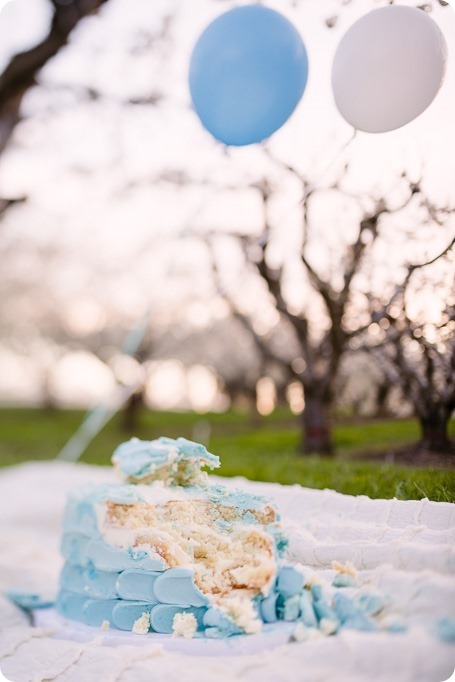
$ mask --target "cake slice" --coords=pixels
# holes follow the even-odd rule
[[[150,441],[131,440],[117,447],[112,457],[113,465],[123,481],[115,485],[87,485],[74,491],[66,507],[62,548],[65,563],[61,575],[56,609],[66,618],[104,629],[110,627],[142,634],[150,632],[169,633],[184,637],[202,636],[216,638],[259,633],[263,624],[279,620],[300,621],[300,626],[328,634],[334,633],[346,617],[346,602],[339,598],[328,603],[319,585],[307,584],[300,568],[291,566],[284,559],[287,540],[281,527],[276,507],[267,499],[244,491],[213,483],[203,468],[219,467],[219,458],[208,452],[204,446],[181,438],[161,438]],[[370,627],[370,621],[352,606],[348,621]]]
[[[117,448],[112,458],[115,469],[125,482],[114,485],[87,485],[75,491],[68,502],[65,514],[62,552],[66,562],[61,575],[61,586],[57,606],[62,615],[93,625],[100,625],[106,620],[114,627],[133,630],[134,624],[145,613],[149,614],[151,629],[161,632],[171,632],[175,614],[191,614],[196,621],[197,629],[211,635],[257,632],[261,629],[260,602],[273,591],[286,542],[280,526],[276,508],[264,498],[242,491],[211,484],[202,467],[218,468],[220,459],[207,451],[205,447],[182,438],[173,439],[163,437],[153,441],[130,440]]]

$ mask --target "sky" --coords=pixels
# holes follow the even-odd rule
[[[281,189],[272,207],[273,234],[270,258],[278,263],[299,251],[300,189],[264,156],[261,145],[226,149],[206,132],[191,107],[187,78],[189,58],[195,42],[208,23],[228,8],[228,3],[211,0],[110,0],[99,13],[78,25],[67,47],[41,71],[39,85],[28,93],[23,102],[24,121],[17,127],[11,146],[0,161],[0,195],[29,197],[28,204],[8,215],[3,226],[3,243],[21,243],[15,262],[17,281],[39,289],[39,262],[36,247],[56,252],[45,281],[52,294],[52,307],[63,310],[69,331],[82,336],[104,323],[108,303],[128,328],[139,322],[153,299],[155,324],[163,328],[177,317],[200,327],[227,314],[226,307],[213,293],[201,245],[191,237],[191,231],[234,229],[255,234],[260,227],[261,209],[256,193],[247,186],[267,171]],[[449,56],[445,82],[433,103],[420,117],[398,130],[378,135],[359,133],[346,147],[354,132],[335,109],[330,83],[331,64],[338,42],[347,29],[369,10],[384,5],[376,0],[354,0],[344,7],[339,0],[278,0],[263,3],[285,14],[300,32],[309,54],[309,80],[301,101],[288,122],[267,143],[273,154],[321,185],[330,181],[349,158],[350,168],[345,187],[358,194],[397,193],[397,177],[404,167],[416,178],[422,173],[428,193],[436,202],[455,202],[455,136],[453,122],[455,118],[455,14],[451,8],[436,7],[430,15],[440,27],[448,44]],[[0,69],[15,50],[30,47],[46,29],[50,14],[48,0],[0,0]],[[342,213],[329,197],[323,197],[310,254],[323,268],[327,250],[336,258],[340,242],[350,237],[349,209]],[[162,41],[153,53],[146,49],[147,34],[156,32],[169,8],[176,15],[169,40]],[[233,287],[242,275],[235,248],[226,241],[223,245],[227,282]],[[380,256],[383,269],[400,266],[402,250],[398,237],[393,249],[385,246]],[[165,94],[158,107],[124,107],[124,99],[147,97],[152,91]],[[287,292],[298,307],[304,295],[298,273],[289,267]],[[33,301],[15,301],[13,314],[26,324],[33,319]],[[177,189],[161,176],[177,170],[194,178]],[[428,252],[446,242],[447,233],[439,232],[424,239]],[[102,93],[98,101],[83,101],[88,87]],[[244,290],[253,302],[257,299],[257,288],[247,283]],[[328,31],[324,20],[339,14],[335,27]],[[102,383],[110,391],[112,375]],[[69,379],[55,381],[64,388]]]

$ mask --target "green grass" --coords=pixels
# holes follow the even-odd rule
[[[455,501],[455,471],[448,469],[429,469],[399,466],[374,461],[374,454],[416,441],[419,437],[418,424],[412,420],[361,421],[357,423],[345,420],[336,423],[334,433],[337,454],[333,459],[314,455],[302,457],[298,451],[300,437],[297,418],[283,410],[278,410],[267,418],[252,417],[232,411],[224,414],[197,415],[190,413],[144,412],[135,436],[150,439],[163,435],[197,438],[198,431],[210,429],[209,448],[221,457],[222,464],[219,474],[226,476],[241,475],[251,479],[301,485],[317,488],[331,488],[347,494],[364,494],[374,498],[419,499],[423,497],[438,501]],[[83,413],[76,411],[51,411],[27,409],[2,409],[0,413],[0,465],[6,466],[33,459],[53,459],[82,421]],[[111,453],[118,443],[134,435],[124,432],[122,415],[117,415],[92,442],[83,457],[83,461],[98,464],[109,464]],[[365,451],[373,454],[373,460],[363,462],[359,457]],[[455,436],[455,423],[451,422],[451,434]]]

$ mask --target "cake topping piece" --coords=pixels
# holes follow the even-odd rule
[[[167,486],[194,486],[206,483],[207,474],[200,469],[206,466],[212,469],[220,467],[219,457],[208,452],[205,446],[181,437],[175,439],[163,437],[150,441],[142,441],[136,438],[121,444],[113,453],[112,461],[116,469],[124,479],[130,483],[150,483],[157,480],[162,480]]]

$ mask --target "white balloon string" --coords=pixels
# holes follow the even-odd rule
[[[346,142],[340,147],[335,156],[321,172],[314,181],[305,185],[305,189],[303,194],[296,203],[285,211],[276,222],[281,225],[304,203],[308,196],[317,186],[324,177],[333,166],[337,162],[341,155],[349,146],[355,138],[358,132],[355,128],[352,134]],[[264,242],[264,235],[260,236],[259,242],[260,244]],[[265,235],[267,239],[268,234]]]
[[[95,406],[88,411],[79,427],[57,455],[56,459],[66,461],[77,462],[90,443],[102,429],[122,407],[141,384],[142,378],[127,386],[118,384],[114,393],[105,401]],[[144,337],[149,326],[149,320],[150,310],[141,320],[139,324],[128,333],[121,347],[121,354],[133,357],[137,351]]]
[[[303,203],[307,197],[309,193],[314,190],[323,178],[325,176],[338,160],[343,152],[347,149],[355,138],[357,134],[357,129],[354,129],[352,134],[349,138],[341,147],[338,151],[336,155],[328,164],[314,181],[310,183],[308,183],[302,196],[299,202],[299,204]]]

